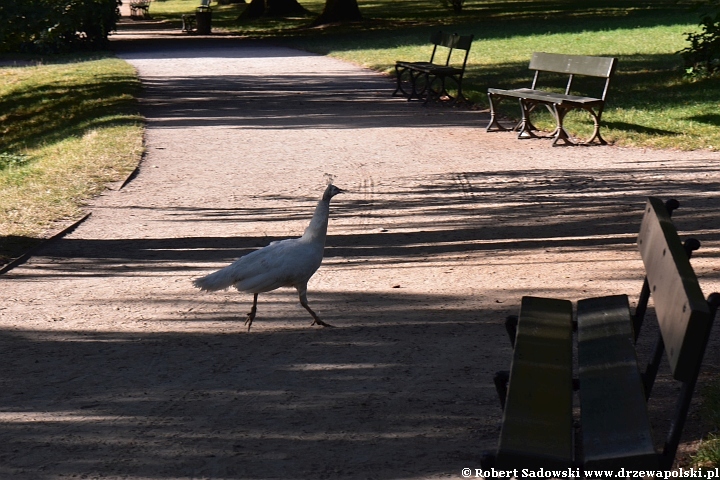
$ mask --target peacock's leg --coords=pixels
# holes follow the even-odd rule
[[[309,306],[307,300],[306,293],[306,289],[298,289],[299,293],[300,302],[303,307],[311,314],[314,319],[314,321],[311,326],[316,324],[320,325],[324,327],[332,327],[334,326],[322,321],[317,315]]]
[[[247,318],[245,322],[245,325],[247,325],[249,331],[253,321],[256,315],[258,294],[256,293],[255,292],[254,297],[253,304],[251,310],[247,315]]]

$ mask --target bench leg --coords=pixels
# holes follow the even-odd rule
[[[396,96],[399,94],[406,98],[409,98],[411,94],[405,91],[403,87],[403,76],[407,73],[409,73],[407,67],[400,66],[396,65],[395,68],[396,73],[397,85],[395,90],[391,96]]]
[[[488,97],[490,108],[490,114],[491,116],[490,121],[486,128],[486,132],[490,132],[495,130],[500,131],[504,131],[509,130],[502,126],[497,120],[496,109],[495,102],[500,100],[495,98],[492,93],[488,93]]]
[[[460,103],[469,103],[469,102],[462,92],[462,77],[461,75],[457,77],[453,75],[436,75],[429,84],[425,103],[432,99],[433,100],[439,100],[443,97],[447,97],[452,100],[452,105],[456,105]],[[447,90],[447,79],[453,80],[457,86],[457,93],[454,98]],[[436,81],[440,81],[440,88],[438,89],[433,88],[432,86]]]
[[[600,134],[600,121],[602,114],[602,109],[598,110],[597,114],[591,109],[589,108],[585,110],[588,111],[593,118],[594,126],[594,131],[592,137],[586,142],[589,144],[593,142],[593,141],[597,139],[601,145],[606,145],[607,143]]]
[[[185,14],[187,15],[182,15],[182,31],[186,32],[187,33],[191,33],[194,31],[195,27],[195,15]]]
[[[568,134],[563,125],[564,118],[570,109],[564,108],[556,105],[553,110],[555,115],[556,121],[556,129],[554,133],[554,139],[552,145],[557,146],[561,142],[566,145],[574,145],[575,143],[570,138]]]
[[[515,339],[517,335],[518,317],[517,315],[509,315],[505,321],[505,325],[506,331],[508,335],[512,346],[514,347],[515,343]]]
[[[453,79],[456,81],[458,89],[458,93],[455,102],[470,103],[468,99],[464,96],[462,89],[462,84],[463,74],[461,74],[458,79]]]
[[[530,114],[537,104],[528,101],[525,99],[519,99],[522,116],[520,123],[515,128],[518,132],[518,139],[535,138],[540,138],[534,132],[536,129],[530,120]]]
[[[504,411],[507,395],[507,393],[510,375],[510,371],[498,371],[494,376],[493,380],[497,392],[501,407]]]
[[[413,76],[411,71],[412,83],[412,91],[411,95],[408,100],[415,98],[419,100],[430,94],[429,93],[430,76],[426,73],[416,72]],[[421,79],[421,83],[418,87],[418,80]]]
[[[574,108],[568,108],[556,105],[554,109],[554,116],[555,114],[557,124],[555,132],[553,132],[554,139],[553,146],[557,146],[561,141],[566,145],[576,145],[577,143],[571,140],[570,136],[563,125],[566,114]],[[591,115],[594,124],[593,133],[589,139],[581,143],[583,145],[590,145],[597,141],[601,145],[606,145],[607,143],[602,137],[600,133],[600,121],[602,113],[602,108],[597,113],[591,108],[581,108]]]
[[[436,75],[431,78],[430,75],[427,75],[427,92],[424,103],[427,104],[431,100],[439,100],[445,95],[447,95],[445,84],[445,77],[440,75]],[[439,82],[439,89],[435,90],[432,86],[437,82]]]

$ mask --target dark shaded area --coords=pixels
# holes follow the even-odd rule
[[[602,122],[607,128],[626,131],[654,135],[661,135],[665,136],[678,135],[682,135],[682,132],[676,132],[655,128],[624,122],[610,121],[612,122]]]
[[[705,114],[687,118],[690,120],[693,120],[698,122],[716,126],[720,126],[720,114]]]
[[[477,404],[483,390],[493,389],[489,378],[478,365],[485,359],[510,352],[498,328],[489,328],[478,320],[488,312],[455,310],[451,313],[425,306],[434,301],[453,301],[425,296],[394,295],[393,300],[349,293],[315,302],[317,308],[330,312],[339,304],[359,302],[385,306],[395,320],[385,315],[366,319],[364,310],[343,312],[343,321],[366,321],[363,327],[311,330],[299,319],[297,329],[253,334],[146,334],[0,331],[3,387],[0,397],[5,437],[13,439],[0,446],[0,473],[11,478],[47,479],[80,473],[102,477],[178,478],[184,472],[207,478],[369,478],[409,478],[434,472],[452,474],[475,460],[482,436],[493,438],[500,411],[496,404]],[[67,391],[69,396],[49,404],[34,398],[49,391]],[[42,455],[48,448],[65,452],[62,464],[43,462]],[[448,351],[432,338],[455,337],[463,351]],[[250,358],[243,352],[257,343],[273,354]],[[43,419],[30,424],[22,421],[22,411],[40,411]],[[459,336],[488,340],[494,334],[498,341],[478,347]],[[363,429],[348,431],[346,421],[362,420]],[[377,461],[378,452],[398,452],[389,460]],[[27,369],[26,358],[37,358],[35,365]],[[352,455],[340,454],[350,441]],[[317,458],[319,463],[310,465],[301,458]],[[211,318],[236,324],[237,318]],[[433,380],[445,377],[455,379],[452,383]],[[141,424],[125,421],[141,416]],[[260,322],[274,322],[266,315]]]

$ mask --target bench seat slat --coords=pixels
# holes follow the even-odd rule
[[[546,103],[550,103],[560,105],[574,105],[591,107],[602,104],[603,100],[598,98],[572,95],[567,95],[560,93],[548,92],[540,90],[535,90],[527,88],[508,90],[489,88],[488,92],[495,95],[533,100]]]
[[[571,466],[573,452],[572,417],[572,306],[570,301],[533,297],[523,297],[510,375],[510,381],[497,457],[497,465],[501,468],[529,468],[550,467],[565,468]]]
[[[578,356],[584,465],[586,469],[628,469],[657,467],[658,458],[654,448],[642,379],[638,367],[627,295],[616,295],[580,300],[577,305],[578,313]]]
[[[409,68],[423,73],[438,74],[446,74],[444,75],[462,73],[463,69],[451,66],[447,66],[428,62],[409,62],[399,61],[395,63],[399,67]]]

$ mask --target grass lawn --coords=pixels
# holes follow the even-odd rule
[[[245,5],[217,5],[213,7],[213,28],[217,31],[226,31],[283,42],[295,47],[343,59],[391,74],[395,60],[423,60],[429,57],[428,39],[432,32],[441,29],[475,36],[464,86],[469,97],[481,107],[487,107],[486,88],[529,86],[530,76],[527,65],[532,52],[541,51],[619,57],[619,68],[611,86],[603,122],[603,137],[619,145],[658,148],[696,149],[720,149],[720,78],[694,79],[685,78],[681,57],[675,53],[686,46],[685,33],[698,30],[699,15],[686,4],[672,0],[643,1],[631,0],[572,2],[561,0],[534,0],[503,2],[490,0],[466,1],[464,13],[457,15],[445,8],[440,0],[394,0],[358,1],[366,21],[354,25],[319,28],[305,28],[315,14],[322,12],[323,0],[299,0],[312,13],[309,17],[245,22],[237,20]],[[177,22],[180,14],[192,12],[197,0],[163,0],[154,2],[151,10],[154,17]],[[576,113],[568,117],[570,131],[585,135],[592,131],[589,116]],[[535,123],[549,130],[554,124],[547,115]],[[519,116],[518,108],[507,108],[502,112],[508,116]]]
[[[136,167],[142,151],[142,120],[135,112],[135,97],[139,84],[133,69],[123,61],[107,57],[56,58],[49,63],[23,67],[0,67],[0,229],[0,265],[37,243],[40,239],[82,215],[81,207],[87,199],[101,192],[107,183],[121,179]]]

